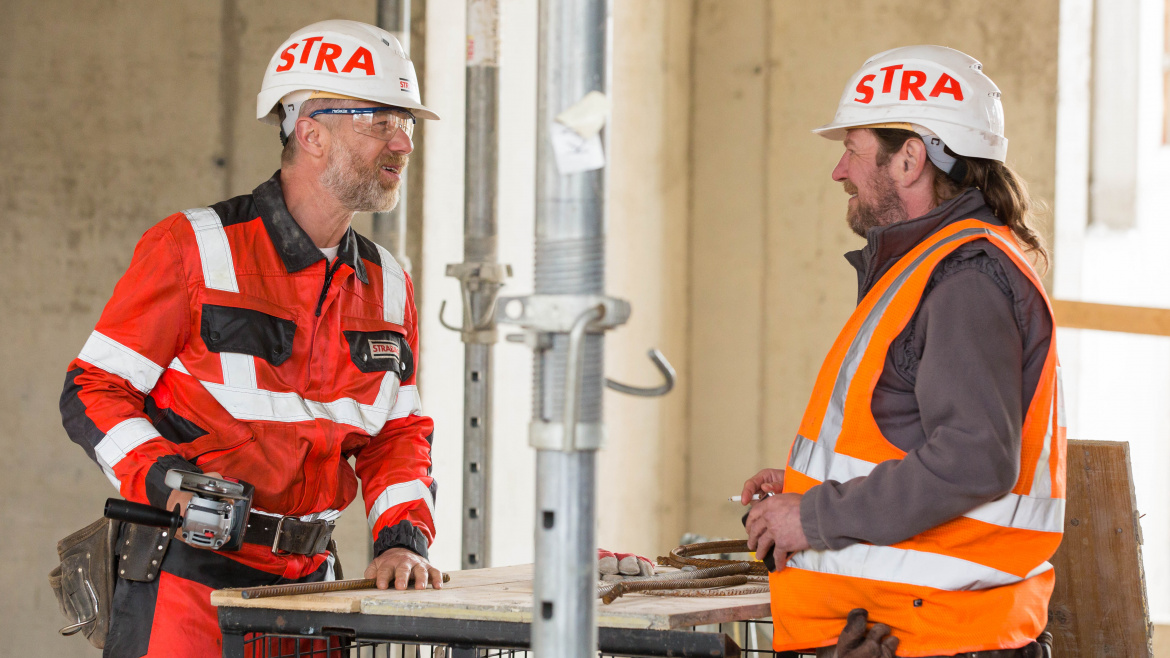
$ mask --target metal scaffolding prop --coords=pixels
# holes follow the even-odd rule
[[[372,230],[374,241],[386,247],[408,273],[411,269],[411,264],[407,254],[406,242],[407,228],[407,171],[402,171],[399,187],[399,201],[391,211],[374,213]],[[395,36],[409,57],[410,52],[411,20],[411,0],[377,0],[377,25]]]
[[[459,332],[465,345],[462,549],[461,565],[464,570],[490,566],[493,346],[497,339],[495,308],[499,289],[511,272],[510,266],[498,264],[497,233],[498,135],[497,116],[499,81],[498,52],[499,0],[467,0],[467,36],[464,232],[464,261],[448,265],[445,273],[460,280],[462,297],[462,327],[451,326],[443,318],[445,303],[440,307],[440,320],[445,327]]]
[[[597,655],[598,635],[596,620],[595,456],[603,441],[602,405],[604,332],[625,323],[630,313],[628,302],[604,295],[605,168],[563,174],[557,164],[553,143],[556,117],[592,92],[606,93],[608,80],[609,0],[541,0],[539,24],[535,262],[535,295],[499,298],[498,322],[518,325],[525,330],[524,340],[534,351],[534,399],[529,443],[537,450],[534,612],[531,646],[538,657],[585,658]],[[668,383],[651,390],[614,384],[621,391],[640,395],[660,395],[671,389],[674,373],[655,349],[652,356]]]

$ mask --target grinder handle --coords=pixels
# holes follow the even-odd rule
[[[141,525],[157,527],[168,527],[181,525],[183,516],[177,511],[169,511],[148,505],[112,498],[106,500],[104,516],[111,519]]]

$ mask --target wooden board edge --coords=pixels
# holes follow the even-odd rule
[[[210,597],[212,607],[262,608],[347,613],[360,612],[360,599],[348,597],[333,597],[323,594],[285,596],[243,600],[238,591],[226,590],[212,590]]]
[[[1057,327],[1117,332],[1143,335],[1170,336],[1170,309],[1115,305],[1057,299],[1051,301]]]

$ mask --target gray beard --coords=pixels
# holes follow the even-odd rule
[[[862,203],[860,197],[855,208],[847,213],[847,222],[854,233],[861,237],[866,237],[868,229],[893,224],[908,219],[908,215],[898,195],[892,178],[887,174],[876,178],[874,187],[875,199],[872,203]]]
[[[349,212],[387,212],[395,207],[399,199],[399,182],[395,182],[388,188],[384,187],[380,179],[380,166],[360,162],[349,149],[339,148],[330,153],[325,171],[321,175],[320,182]]]

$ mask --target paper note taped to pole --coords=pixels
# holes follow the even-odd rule
[[[603,148],[599,133],[605,124],[609,113],[610,104],[606,95],[598,91],[591,91],[572,106],[558,114],[551,127],[550,135],[558,169],[562,175],[594,170],[604,167],[605,163]]]
[[[550,135],[556,163],[559,172],[564,175],[594,170],[604,167],[605,159],[600,134],[594,134],[590,139],[584,139],[575,131],[561,123],[555,121],[551,123]]]
[[[556,121],[574,130],[584,139],[588,139],[594,136],[599,132],[606,122],[610,107],[609,101],[606,95],[598,91],[591,91],[583,97],[576,103],[556,116]]]

